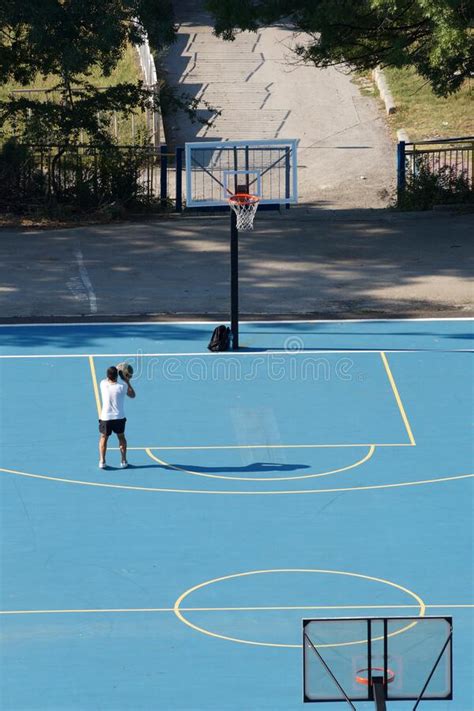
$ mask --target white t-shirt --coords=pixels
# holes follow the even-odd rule
[[[124,401],[127,390],[128,389],[126,384],[117,382],[112,382],[107,379],[105,379],[100,382],[100,387],[102,402],[102,408],[100,418],[102,420],[113,420],[125,418],[124,405]]]

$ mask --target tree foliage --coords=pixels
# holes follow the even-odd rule
[[[301,33],[295,52],[301,60],[322,67],[344,64],[359,70],[371,69],[378,65],[399,67],[412,66],[429,82],[437,95],[445,96],[456,91],[474,72],[474,0],[207,0],[207,6],[214,16],[216,34],[231,40],[239,30],[255,31],[263,25],[282,22]]]
[[[144,35],[144,27],[153,46],[160,47],[173,41],[175,33],[171,0],[3,0],[0,4],[0,83],[17,82],[24,86],[34,83],[37,77],[53,76],[58,80],[49,91],[50,95],[60,95],[60,102],[13,96],[0,103],[0,125],[6,121],[29,117],[24,126],[38,138],[45,137],[50,141],[69,143],[76,141],[83,129],[94,139],[103,142],[111,141],[103,111],[129,111],[139,107],[143,108],[154,99],[153,94],[140,84],[123,83],[100,90],[89,81],[93,67],[99,67],[104,76],[109,76],[128,43],[140,43]]]

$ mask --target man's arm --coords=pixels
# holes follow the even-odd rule
[[[130,381],[130,376],[122,375],[123,379],[125,382],[127,386],[127,396],[133,399],[133,398],[137,397],[133,387],[131,386]]]

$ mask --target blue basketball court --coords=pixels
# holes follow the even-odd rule
[[[428,320],[289,322],[264,321],[241,324],[240,351],[212,355],[206,348],[214,323],[197,322],[1,326],[1,587],[2,662],[0,707],[9,711],[146,711],[269,711],[302,709],[302,618],[448,615],[454,618],[454,700],[433,702],[437,711],[468,711],[474,707],[473,578],[472,319]],[[98,433],[99,383],[108,367],[126,359],[133,365],[136,399],[126,401],[130,469],[120,470],[117,443],[111,436],[107,470],[98,470]],[[402,711],[414,705],[396,701],[388,708]],[[366,710],[374,705],[362,702],[356,708]],[[318,708],[340,708],[324,702]]]

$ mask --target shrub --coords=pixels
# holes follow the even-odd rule
[[[28,146],[17,143],[16,139],[11,138],[2,145],[0,152],[0,208],[6,212],[23,212],[27,206],[37,205],[43,202],[47,194],[47,179],[43,171],[36,165],[33,151]]]
[[[399,194],[397,206],[401,209],[408,210],[425,210],[432,209],[434,205],[447,204],[474,204],[474,192],[467,171],[461,170],[455,165],[431,165],[425,156],[419,156],[415,158],[413,168],[407,177],[405,189]]]
[[[4,144],[0,152],[0,209],[6,212],[25,214],[42,210],[49,215],[65,211],[76,213],[112,208],[117,213],[127,210],[139,211],[159,208],[159,202],[145,176],[150,176],[151,170],[157,171],[158,159],[155,152],[145,145],[126,148],[111,145],[99,147],[89,146],[38,146],[21,144],[12,139]]]

